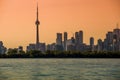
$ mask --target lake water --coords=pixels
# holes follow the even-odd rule
[[[0,80],[120,80],[120,59],[0,59]]]

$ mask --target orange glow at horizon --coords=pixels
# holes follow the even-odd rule
[[[40,23],[41,23],[39,27],[40,35],[40,42],[51,43],[55,42],[56,38],[56,33],[59,32],[63,33],[64,31],[68,32],[69,38],[72,37],[73,33],[77,32],[75,31],[83,30],[84,34],[84,43],[90,44],[89,43],[89,39],[90,37],[94,37],[95,39],[95,44],[99,38],[104,39],[106,34],[108,31],[112,31],[115,27],[116,29],[116,24],[119,23],[120,25],[120,0],[38,0],[39,4],[39,17]],[[20,45],[25,47],[30,43],[35,43],[36,35],[36,27],[35,23],[36,19],[36,11],[37,1],[35,0],[0,0],[0,41],[3,41],[5,46],[8,48],[14,48],[20,46]]]

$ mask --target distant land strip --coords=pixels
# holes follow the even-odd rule
[[[4,54],[0,54],[0,58],[120,58],[120,52],[108,52],[104,51],[100,52],[94,51],[95,52],[89,51],[84,52],[70,51],[47,51],[43,53],[43,52],[37,50],[33,50],[26,52],[22,51],[18,53],[17,50],[12,50]]]

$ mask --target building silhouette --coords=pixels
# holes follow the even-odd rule
[[[117,23],[116,27],[118,28],[113,29],[113,31],[108,31],[104,40],[103,41],[100,39],[98,40],[97,51],[114,51],[112,52],[116,51],[120,51],[120,29],[118,27],[119,27]]]
[[[114,46],[113,51],[120,51],[120,29],[117,27],[119,27],[118,24],[116,26],[117,28],[113,30],[113,45],[114,43],[113,48]]]
[[[35,25],[36,23],[36,50],[39,50],[40,45],[39,38],[39,28],[40,22],[38,16],[39,18],[38,14],[39,16],[38,7],[38,3],[37,6],[37,12],[36,16],[37,14],[36,18],[37,16],[36,20]]]
[[[90,37],[90,51],[94,51],[94,38],[92,37]]]
[[[38,50],[44,52],[46,51],[46,44],[45,43],[41,43],[39,40],[39,24],[40,26],[39,16],[38,5],[37,3],[37,7],[36,20],[35,24],[36,26],[36,43],[34,44],[35,43],[30,43],[27,47],[27,51],[34,50]]]
[[[83,44],[83,31],[79,31],[79,44]]]
[[[56,44],[56,50],[63,51],[64,49],[63,48],[62,37],[62,33],[57,33]]]
[[[56,44],[61,46],[62,44],[62,33],[57,33]]]
[[[114,32],[110,31],[106,34],[106,45],[108,46],[106,46],[108,51],[113,51],[113,33]]]
[[[5,48],[2,41],[0,41],[0,54],[5,54],[5,53],[7,50],[6,46]]]
[[[67,32],[64,32],[64,50],[67,51],[67,44],[68,36]]]
[[[103,51],[103,43],[101,39],[98,39],[97,44],[97,49],[98,53],[99,51]]]
[[[75,32],[75,45],[78,45],[79,43],[79,33],[77,32]]]

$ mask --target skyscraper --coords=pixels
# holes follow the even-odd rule
[[[94,51],[94,38],[92,36],[90,39],[90,50],[93,51]]]
[[[98,44],[98,49],[97,50],[98,52],[103,50],[103,43],[101,39],[98,39],[97,46]]]
[[[56,50],[61,51],[65,50],[63,49],[62,40],[62,33],[57,33],[56,46]]]
[[[6,47],[5,48],[2,41],[0,41],[0,54],[4,54],[6,51],[7,50]]]
[[[113,51],[113,32],[109,31],[106,35],[107,47],[107,51]]]
[[[79,33],[77,32],[75,32],[75,45],[78,45],[79,43]]]
[[[106,35],[106,37],[108,44],[112,44],[113,42],[113,32],[109,31]]]
[[[116,36],[116,41],[119,42],[120,36],[120,28],[119,30],[118,25],[117,23],[117,28],[115,30],[114,28],[113,35]]]
[[[64,50],[67,51],[67,41],[68,37],[67,32],[64,32]]]
[[[116,27],[118,28],[114,29],[113,33],[113,37],[114,49],[116,51],[120,51],[120,44],[119,46],[120,42],[120,31],[118,23]]]
[[[60,45],[61,47],[62,43],[62,33],[57,33],[57,37],[56,41],[57,45]]]
[[[37,18],[35,23],[36,25],[36,50],[39,50],[39,28],[40,22],[38,18],[38,13],[39,15],[38,10],[38,3],[37,6]]]
[[[83,31],[78,31],[80,32],[75,32],[75,46],[77,51],[82,51],[83,49]]]
[[[83,31],[79,31],[79,44],[83,44]]]

